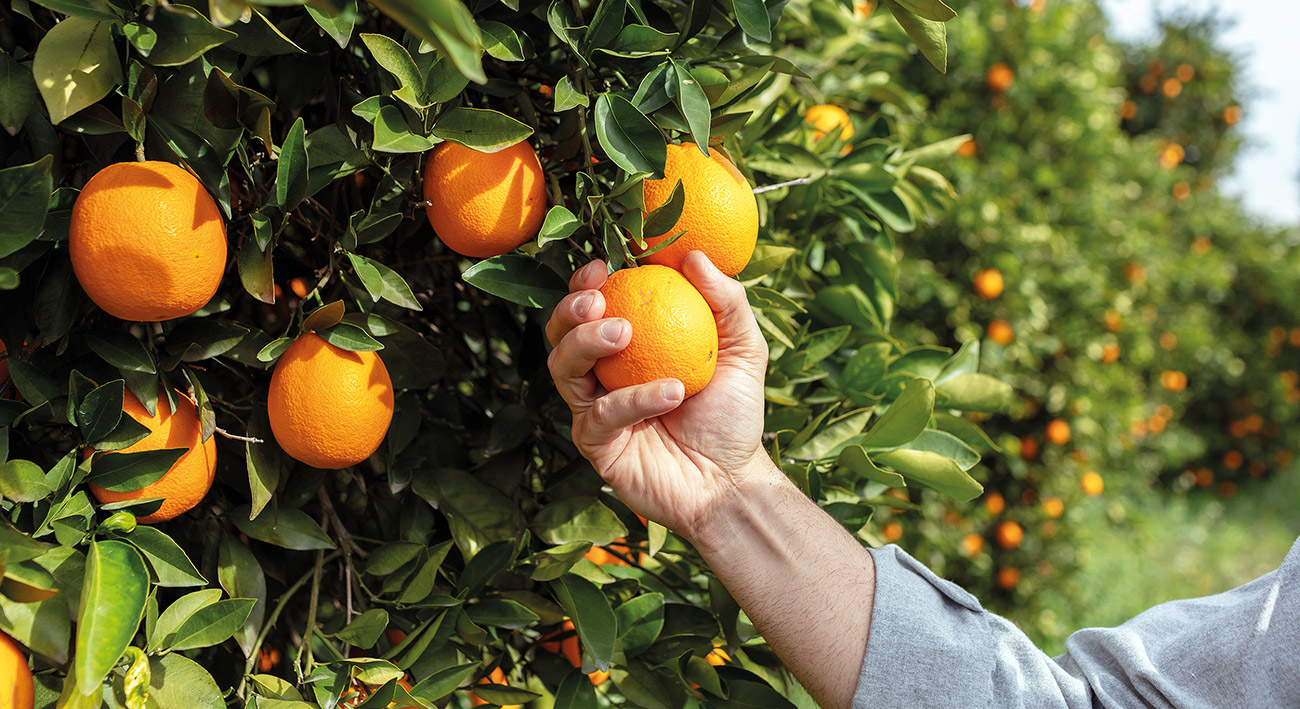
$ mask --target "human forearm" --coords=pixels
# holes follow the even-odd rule
[[[874,566],[870,555],[845,529],[794,486],[765,458],[750,473],[738,476],[736,492],[719,501],[689,533],[694,544],[767,641],[821,706],[833,709],[850,706],[865,653],[874,594]]]

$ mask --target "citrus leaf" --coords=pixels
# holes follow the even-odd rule
[[[627,535],[627,529],[614,512],[594,497],[579,496],[562,499],[541,509],[532,520],[532,529],[548,544],[557,545],[577,541],[587,542],[599,546],[607,544]]]
[[[233,636],[247,657],[252,652],[263,621],[267,602],[265,576],[258,559],[251,550],[230,534],[223,534],[218,553],[218,577],[221,585],[232,598],[252,598],[255,602],[243,625]]]
[[[378,34],[362,33],[359,37],[376,61],[381,66],[397,79],[401,87],[394,95],[414,108],[418,109],[428,107],[429,103],[424,102],[424,81],[419,69],[409,53],[401,44],[386,36]]]
[[[935,21],[915,14],[904,6],[905,0],[882,0],[885,7],[889,9],[899,23],[916,44],[923,55],[940,73],[946,73],[947,65],[947,52],[946,25],[942,22]]]
[[[169,536],[156,528],[146,525],[139,525],[124,539],[140,551],[145,557],[157,578],[157,585],[161,587],[177,587],[200,586],[207,583],[181,547]]]
[[[669,81],[670,92],[674,101],[686,119],[693,140],[702,153],[707,155],[711,116],[710,103],[702,86],[689,71],[675,60],[670,58],[669,62],[674,73],[674,78]]]
[[[551,269],[538,261],[528,257],[507,254],[483,260],[465,270],[461,277],[468,283],[484,291],[518,304],[538,308],[554,307],[568,292],[567,283]]]
[[[174,632],[162,649],[173,651],[179,651],[207,647],[222,642],[230,637],[241,628],[253,609],[256,600],[249,598],[233,598],[215,602],[198,610],[185,619]]]
[[[230,516],[238,529],[248,536],[270,544],[295,550],[334,549],[334,545],[327,534],[303,511],[293,508],[282,508],[261,514],[254,520],[248,520],[249,506],[243,505],[231,511]]]
[[[611,160],[627,173],[648,172],[653,179],[662,179],[667,156],[667,144],[659,130],[642,111],[625,98],[616,94],[603,93],[598,96],[594,111],[598,141]]]
[[[556,599],[572,619],[582,646],[587,654],[591,657],[597,668],[604,671],[608,670],[612,659],[617,638],[617,618],[603,592],[589,581],[570,573],[560,577],[549,583]]]
[[[151,680],[149,698],[159,707],[219,707],[224,705],[224,698],[218,686],[207,670],[197,663],[178,653],[171,653],[158,657],[150,657]]]
[[[309,164],[309,160],[305,145],[305,124],[301,116],[293,124],[285,140],[280,149],[276,175],[276,201],[286,212],[292,210],[307,196]]]
[[[152,19],[144,25],[156,34],[156,42],[145,60],[155,66],[177,66],[191,62],[213,48],[237,38],[237,33],[216,27],[195,8],[180,4],[172,4],[154,11]]]
[[[57,125],[73,114],[97,102],[122,81],[119,59],[111,37],[112,23],[71,17],[52,27],[37,47],[32,69],[39,90],[49,112],[51,123]]]
[[[988,375],[973,372],[960,375],[946,381],[937,388],[939,399],[938,403],[941,407],[965,411],[996,412],[1004,408],[1012,396],[1013,391],[1010,385]]]
[[[396,106],[386,105],[379,110],[374,123],[375,138],[372,146],[375,151],[394,153],[414,153],[427,151],[435,144],[430,139],[412,132],[400,109]]]
[[[590,105],[589,97],[575,88],[569,76],[565,75],[559,79],[554,88],[554,111],[563,112],[578,106],[586,107]]]
[[[555,205],[548,211],[538,236],[538,245],[544,245],[552,241],[560,241],[568,238],[582,224],[570,210],[561,205]]]
[[[767,42],[771,40],[771,19],[763,0],[732,0],[737,24],[745,34],[760,42]]]
[[[403,26],[413,34],[431,45],[442,55],[450,58],[459,72],[470,80],[481,84],[486,82],[486,76],[482,68],[481,59],[483,48],[480,33],[471,13],[460,0],[371,0],[372,4]]]
[[[157,371],[151,355],[138,338],[123,330],[106,330],[92,334],[87,334],[85,338],[86,344],[107,363],[122,369],[152,374]]]
[[[28,460],[10,460],[0,464],[0,497],[18,502],[31,503],[41,500],[48,496],[52,491],[40,466]],[[4,567],[0,563],[0,576]]]
[[[78,406],[76,412],[77,422],[86,441],[96,441],[112,432],[117,426],[123,414],[123,403],[125,388],[124,380],[118,379],[96,388],[87,394]]]
[[[383,349],[385,346],[360,327],[345,322],[341,322],[333,326],[316,332],[330,344],[341,349],[349,351],[374,351]]]
[[[117,662],[134,636],[143,614],[150,579],[143,558],[137,550],[122,541],[109,540],[92,542],[86,562],[79,605],[74,661],[76,682],[81,687],[97,686]]]
[[[445,112],[438,118],[430,133],[439,139],[453,142],[486,153],[494,153],[523,141],[533,134],[533,128],[496,110],[456,107]]]
[[[864,448],[891,448],[903,445],[917,437],[925,428],[929,421],[934,407],[935,397],[933,384],[927,379],[914,378],[909,381],[901,394],[862,439],[861,444]]]
[[[185,448],[166,449],[130,452],[109,452],[97,457],[92,465],[92,470],[89,480],[100,487],[115,492],[125,492],[139,490],[163,477],[168,471],[189,449]]]
[[[47,155],[34,162],[0,170],[0,259],[24,247],[42,233],[52,190],[52,157]],[[4,55],[0,55],[0,69],[2,69]]]
[[[955,461],[937,453],[902,449],[870,453],[873,460],[879,463],[893,468],[904,476],[934,489],[958,501],[967,501],[979,496],[983,491],[983,487],[960,468]]]

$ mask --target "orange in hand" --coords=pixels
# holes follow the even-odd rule
[[[715,368],[718,351],[718,334],[713,312],[698,290],[679,272],[665,266],[648,265],[615,271],[600,289],[606,303],[605,318],[625,318],[632,326],[632,339],[624,350],[597,361],[594,371],[601,384],[609,390],[650,382],[662,378],[676,378],[684,384],[686,398],[696,394],[710,382]]]

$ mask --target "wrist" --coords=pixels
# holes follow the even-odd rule
[[[802,496],[800,492],[761,450],[743,469],[728,474],[732,483],[719,492],[686,532],[687,539],[707,558],[724,553],[728,547],[741,543],[751,545],[765,537],[760,531],[773,519],[781,502],[790,492]]]

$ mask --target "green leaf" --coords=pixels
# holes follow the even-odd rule
[[[562,499],[543,508],[533,517],[531,529],[548,544],[557,545],[577,541],[588,542],[601,547],[627,535],[627,529],[614,512],[594,497],[579,496]]]
[[[258,409],[248,420],[248,436],[262,441],[260,443],[252,441],[245,442],[246,456],[246,470],[249,481],[251,505],[248,511],[248,516],[255,517],[261,514],[279,483],[284,467],[284,456],[274,440],[266,412]]]
[[[569,76],[565,75],[559,79],[554,88],[554,111],[559,112],[566,111],[578,106],[586,107],[590,105],[589,97],[575,88]]]
[[[929,62],[942,73],[946,73],[947,64],[946,24],[939,22],[919,16],[902,5],[908,0],[882,0],[885,7],[889,9]]]
[[[373,647],[377,642],[379,637],[387,627],[389,622],[389,616],[386,610],[375,608],[362,613],[337,632],[330,635],[343,641],[358,647],[365,648]]]
[[[34,162],[0,170],[0,259],[24,247],[42,233],[53,186],[51,169],[53,161],[51,156],[47,155]],[[4,55],[0,55],[0,71],[4,70]],[[4,86],[0,83],[0,98],[5,96]]]
[[[518,304],[538,308],[552,307],[568,294],[567,283],[550,268],[535,259],[517,255],[507,254],[482,260],[466,269],[462,274],[463,280],[479,289]]]
[[[71,17],[53,26],[41,40],[36,50],[32,70],[39,90],[50,115],[51,123],[57,125],[73,114],[97,102],[122,81],[119,58],[111,37],[112,24]]]
[[[393,95],[414,108],[419,109],[425,108],[431,104],[425,101],[424,80],[409,52],[400,44],[386,35],[363,33],[359,36],[378,64],[399,80],[400,88]]]
[[[700,84],[689,71],[675,60],[668,59],[674,71],[675,79],[669,81],[670,92],[674,101],[686,119],[693,140],[702,152],[707,155],[711,116],[709,100]]]
[[[948,6],[941,0],[894,0],[898,4],[918,16],[930,20],[938,22],[945,22],[956,17],[957,13]]]
[[[180,4],[157,8],[153,18],[144,25],[156,34],[156,43],[145,59],[154,66],[176,66],[188,63],[201,56],[210,49],[221,45],[238,37],[237,33],[216,27],[195,8]]]
[[[107,330],[96,333],[84,335],[86,344],[107,363],[121,369],[152,374],[157,370],[150,353],[134,335],[122,330]]]
[[[220,600],[222,594],[220,589],[212,588],[205,588],[184,595],[174,601],[154,619],[148,630],[148,647],[151,652],[167,646],[176,631],[187,619],[200,610]]]
[[[121,22],[123,18],[120,10],[110,5],[104,0],[36,0],[35,4],[43,6],[59,13],[75,17],[114,22]],[[17,3],[13,7],[18,8]]]
[[[565,675],[558,688],[555,695],[554,709],[584,709],[599,705],[594,687],[587,675],[581,672],[581,668],[574,668]]]
[[[379,110],[374,123],[375,138],[372,146],[375,151],[394,153],[410,153],[423,152],[432,148],[434,144],[430,139],[412,132],[400,109],[396,106],[386,105]]]
[[[836,419],[823,430],[801,445],[793,445],[782,454],[786,457],[802,460],[815,460],[837,454],[849,442],[859,436],[872,414],[872,409],[864,408],[849,413]]]
[[[938,405],[943,408],[950,408],[964,411],[995,412],[1002,410],[1011,398],[1013,391],[1011,386],[988,375],[980,373],[966,373],[948,380],[938,387],[937,391],[939,395]]]
[[[123,414],[123,403],[125,388],[125,380],[118,379],[98,387],[87,394],[77,408],[76,419],[86,441],[96,441],[111,433],[117,426]]]
[[[732,0],[737,24],[745,34],[760,42],[769,42],[771,38],[771,19],[763,0]]]
[[[261,514],[254,520],[248,520],[249,507],[245,505],[232,510],[229,515],[238,529],[252,538],[285,548],[297,550],[330,549],[335,548],[333,543],[325,532],[304,512],[295,508],[282,508]]]
[[[902,449],[875,452],[870,455],[878,463],[892,467],[904,476],[934,489],[958,501],[968,501],[977,497],[983,492],[983,487],[960,468],[955,461],[937,453]]]
[[[246,292],[260,301],[269,304],[275,304],[275,290],[272,250],[261,251],[255,239],[246,239],[239,248],[237,260],[237,267],[241,282]]]
[[[417,36],[434,47],[440,54],[448,57],[467,79],[481,84],[487,80],[481,64],[482,43],[479,31],[469,10],[458,0],[372,0],[372,4]]]
[[[225,641],[241,628],[253,609],[255,602],[252,598],[234,598],[219,601],[206,606],[198,610],[185,619],[168,639],[162,649],[173,651],[179,651],[207,647]]]
[[[423,310],[406,281],[392,269],[378,261],[349,252],[348,257],[363,284],[374,300],[381,298],[399,306],[418,311]]]
[[[302,326],[303,333],[331,327],[341,322],[346,310],[345,304],[340,300],[336,300],[318,308],[305,317]]]
[[[561,205],[555,205],[548,211],[538,236],[538,244],[544,245],[550,242],[567,239],[582,224],[570,210]]]
[[[503,61],[521,61],[525,59],[524,44],[514,29],[504,23],[488,20],[479,23],[483,38],[485,50],[490,56]]]
[[[499,572],[507,568],[514,560],[516,545],[514,540],[500,540],[487,545],[469,560],[457,580],[457,587],[462,597],[476,597],[489,580]]]
[[[313,21],[343,49],[347,48],[358,14],[355,0],[347,0],[342,11],[335,12],[332,6],[323,5],[319,8],[309,4],[306,9]],[[326,14],[325,10],[329,10],[331,14]]]
[[[8,53],[0,54],[0,127],[11,135],[15,135],[23,125],[39,95],[30,67],[13,59]],[[0,215],[5,211],[0,208]]]
[[[122,541],[108,540],[91,543],[86,563],[79,606],[74,662],[76,682],[81,687],[97,686],[114,666],[132,640],[143,614],[150,578],[140,553]]]
[[[604,593],[589,581],[573,574],[566,574],[549,583],[556,599],[572,619],[581,645],[599,670],[608,671],[612,659],[617,638],[617,619]]]
[[[277,202],[286,212],[294,209],[307,195],[307,176],[309,169],[309,159],[305,146],[305,124],[301,116],[293,124],[279,152],[276,175],[276,194]]]
[[[341,322],[328,328],[315,331],[332,346],[348,351],[374,351],[383,349],[385,346],[360,327],[345,322]]]
[[[627,0],[599,0],[596,10],[584,35],[582,45],[585,52],[593,48],[605,46],[618,35],[623,26],[627,7]]]
[[[220,689],[207,670],[197,663],[178,653],[171,653],[158,657],[150,657],[151,680],[149,698],[159,707],[220,707],[224,705],[224,699]]]
[[[233,535],[223,534],[218,553],[218,577],[222,588],[233,598],[252,598],[255,602],[247,619],[233,637],[247,656],[251,654],[264,619],[267,597],[265,576],[257,557]]]
[[[839,454],[836,463],[851,470],[865,479],[883,484],[889,487],[906,487],[906,480],[897,473],[880,469],[871,460],[867,452],[859,445],[854,444],[846,447]]]
[[[661,205],[652,210],[646,215],[642,233],[650,237],[656,237],[668,234],[679,221],[685,201],[685,195],[683,185],[679,178],[674,186],[669,198]]]
[[[413,698],[426,702],[431,703],[446,696],[466,682],[481,666],[478,661],[474,661],[441,669],[422,680],[409,691]]]
[[[41,467],[33,462],[14,459],[0,464],[0,497],[18,502],[31,503],[44,499],[52,492]],[[0,575],[3,575],[3,564],[0,564]],[[10,563],[16,561],[11,559]]]
[[[613,93],[602,93],[597,98],[594,114],[598,141],[610,159],[627,173],[648,172],[653,179],[662,179],[667,156],[667,145],[662,134],[652,121],[626,98]]]
[[[951,459],[964,471],[968,471],[979,462],[980,456],[978,452],[954,435],[934,429],[927,429],[916,438],[909,442],[903,447],[909,450],[926,451],[935,453]]]
[[[925,428],[929,421],[934,407],[935,391],[932,382],[926,379],[914,378],[909,381],[901,394],[893,403],[888,410],[864,436],[860,444],[865,448],[891,448],[903,445],[917,437]]]
[[[530,626],[539,620],[539,616],[521,604],[512,600],[488,598],[469,606],[465,610],[471,620],[479,625],[505,628],[510,629],[519,629]]]
[[[163,477],[182,455],[188,452],[189,448],[172,448],[125,453],[119,452],[104,453],[93,461],[90,481],[102,488],[116,492],[123,492],[139,490]]]
[[[633,657],[647,649],[657,640],[664,624],[664,598],[662,593],[652,592],[635,597],[618,606],[615,610],[620,640],[625,654],[629,657]]]
[[[184,587],[205,585],[207,581],[199,572],[182,548],[168,535],[152,526],[140,525],[125,537],[126,541],[138,549],[145,557],[157,578],[157,585],[161,587]]]
[[[453,142],[486,153],[494,153],[521,142],[533,134],[533,128],[496,110],[456,107],[445,112],[438,118],[430,133],[439,139]]]

